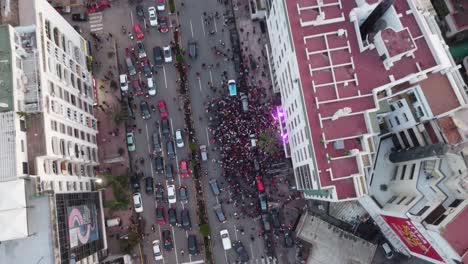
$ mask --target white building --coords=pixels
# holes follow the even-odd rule
[[[31,253],[30,262],[36,256],[43,257],[51,263],[68,263],[72,258],[79,263],[98,263],[98,251],[107,247],[104,228],[100,193],[95,192],[95,179],[94,167],[98,165],[96,137],[97,125],[93,112],[93,78],[87,67],[88,52],[86,40],[80,35],[45,0],[21,0],[19,3],[20,25],[16,27],[5,25],[0,26],[0,132],[3,136],[0,142],[0,198],[2,202],[0,208],[0,221],[3,230],[0,235],[0,263],[19,263],[21,254],[17,251],[37,246],[45,251],[38,250]],[[79,226],[92,224],[98,226],[96,230],[92,229],[89,241],[85,243],[81,237],[78,226],[63,228],[71,214],[82,214],[87,213],[93,223],[74,223]],[[47,218],[47,214],[50,220],[40,227],[34,218]],[[65,242],[67,236],[71,239]]]
[[[270,61],[274,88],[281,93],[282,108],[278,110],[286,155],[292,159],[298,189],[302,191],[305,198],[332,201],[359,200],[369,212],[397,250],[433,261],[452,263],[466,257],[466,242],[463,237],[454,239],[451,229],[460,229],[459,222],[465,218],[466,197],[456,193],[466,187],[466,165],[462,155],[467,134],[465,125],[467,97],[467,87],[449,53],[435,20],[419,1],[406,0],[382,1],[373,0],[327,1],[274,0],[268,14],[267,23],[271,45]],[[441,153],[391,162],[387,160],[397,148],[407,153],[434,152]],[[428,205],[426,219],[408,216]],[[426,172],[437,174],[432,180],[422,180]],[[443,217],[436,222],[427,215]],[[442,182],[446,183],[447,188],[438,186]],[[394,144],[385,150],[386,144]],[[420,243],[415,246],[407,242]]]

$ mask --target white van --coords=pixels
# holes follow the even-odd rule
[[[154,81],[152,77],[150,77],[148,78],[147,79],[148,94],[151,96],[155,96],[157,93],[156,87]]]
[[[106,223],[107,227],[110,227],[119,226],[121,221],[119,217],[114,218],[108,219],[107,219]]]
[[[232,248],[232,246],[228,230],[226,229],[224,229],[220,231],[220,235],[221,237],[224,250],[228,250]]]
[[[200,149],[201,157],[202,161],[207,161],[208,159],[207,153],[207,149],[206,145],[200,145]]]
[[[120,85],[121,89],[123,92],[127,92],[128,90],[128,82],[127,75],[125,74],[121,74],[120,77]]]
[[[252,134],[250,135],[251,147],[254,148],[256,147],[256,141],[257,141],[254,134]]]

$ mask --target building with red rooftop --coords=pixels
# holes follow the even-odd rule
[[[291,158],[297,186],[305,198],[335,202],[351,200],[359,200],[382,230],[396,250],[408,255],[414,255],[435,263],[456,263],[464,258],[468,242],[460,238],[449,239],[450,235],[446,228],[456,222],[468,205],[466,199],[467,166],[463,155],[468,134],[467,123],[467,87],[459,73],[433,17],[415,1],[407,0],[382,1],[374,0],[274,0],[268,13],[267,23],[271,45],[269,60],[274,90],[281,92],[282,106],[278,111],[286,155]]]

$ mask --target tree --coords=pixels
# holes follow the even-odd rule
[[[270,128],[262,132],[260,135],[258,143],[259,147],[260,148],[267,153],[267,154],[272,155],[276,153],[280,150],[280,143],[279,136],[275,130]]]
[[[114,91],[118,89],[118,85],[116,81],[115,80],[111,80],[110,85],[110,86]]]
[[[119,125],[127,120],[128,120],[128,114],[125,110],[118,106],[115,106],[113,111],[110,112],[112,119],[116,125]]]
[[[120,244],[120,247],[121,251],[127,254],[131,254],[133,250],[139,243],[139,238],[138,234],[132,231],[128,234],[128,238],[119,240]]]

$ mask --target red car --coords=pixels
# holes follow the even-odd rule
[[[166,102],[163,100],[159,100],[158,103],[158,108],[160,115],[161,118],[165,118],[168,117],[167,107],[166,106]]]
[[[157,207],[156,210],[156,219],[158,224],[160,225],[164,225],[166,224],[165,220],[165,216],[164,207]]]
[[[260,176],[256,176],[255,180],[256,180],[257,191],[260,192],[264,192],[265,188],[264,190],[264,184],[262,180],[262,177]]]
[[[186,160],[181,160],[180,163],[180,173],[183,178],[185,178],[189,177],[189,173],[190,173],[188,169],[188,164]]]
[[[135,25],[134,23],[133,29],[135,34],[137,38],[138,39],[142,39],[144,38],[144,34],[142,30],[141,29],[140,25],[137,22]]]
[[[166,16],[161,16],[159,19],[159,29],[161,33],[167,33],[169,30],[168,26],[168,22],[167,22],[168,20]]]

